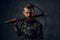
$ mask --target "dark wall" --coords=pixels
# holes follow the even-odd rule
[[[44,14],[46,15],[47,23],[47,25],[45,29],[43,29],[44,33],[44,40],[60,40],[60,20],[59,22],[60,18],[59,20],[60,14],[59,16],[60,11],[58,10],[60,10],[59,6],[60,8],[59,4],[60,4],[58,0],[0,0],[0,40],[19,40],[19,38],[17,34],[15,32],[13,28],[13,25],[11,24],[5,24],[4,21],[8,19],[10,19],[16,17],[23,17],[22,12],[23,7],[26,3],[31,2],[31,3],[36,5],[40,8],[45,12]],[[38,17],[38,21],[42,23],[44,26],[45,21],[44,23],[44,18],[39,19]],[[35,7],[36,11],[35,9],[37,15],[38,14],[41,12],[36,8]],[[48,15],[48,16],[47,17],[47,15]],[[42,22],[42,20],[43,20],[43,21]]]

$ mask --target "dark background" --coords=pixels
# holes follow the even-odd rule
[[[47,25],[45,29],[43,29],[44,36],[44,40],[60,40],[60,14],[59,16],[60,12],[59,10],[60,10],[59,6],[60,8],[59,4],[60,4],[59,0],[0,0],[0,40],[19,40],[20,36],[19,38],[18,36],[15,32],[13,28],[13,25],[11,24],[5,24],[4,21],[8,19],[10,19],[16,17],[23,17],[22,12],[23,7],[26,3],[31,2],[31,3],[36,5],[40,8],[45,12],[44,14],[46,15],[47,23]],[[42,16],[40,19],[38,17],[38,21],[42,23],[44,27],[44,22],[45,24],[44,19]],[[37,14],[41,12],[36,8],[35,7],[36,11],[35,9],[36,13]],[[47,17],[47,15],[48,15],[48,16]]]

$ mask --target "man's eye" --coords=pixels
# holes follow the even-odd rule
[[[32,13],[31,11],[30,14]]]
[[[25,13],[28,14],[28,12]]]

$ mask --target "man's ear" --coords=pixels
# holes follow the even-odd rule
[[[32,16],[34,16],[34,10],[32,10],[32,14],[33,12]]]

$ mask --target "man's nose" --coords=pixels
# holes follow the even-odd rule
[[[29,17],[31,14],[32,13],[28,13]]]

